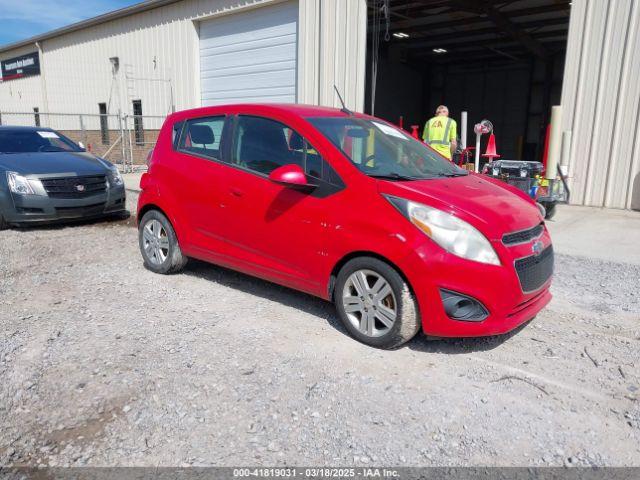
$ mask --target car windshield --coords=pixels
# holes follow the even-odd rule
[[[0,129],[0,153],[7,154],[18,153],[57,152],[78,152],[83,150],[69,139],[58,133],[50,130],[8,129]]]
[[[382,121],[351,117],[314,117],[306,119],[311,123],[348,157],[357,168],[369,176],[391,180],[413,180],[468,175],[467,171],[460,168],[424,144],[397,128]]]

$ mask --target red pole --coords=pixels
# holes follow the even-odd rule
[[[547,162],[548,161],[549,145],[550,136],[551,124],[548,124],[546,130],[545,141],[544,145],[543,158],[542,162],[543,164],[543,172],[547,171],[546,170]]]

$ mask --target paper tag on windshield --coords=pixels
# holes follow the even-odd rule
[[[59,138],[59,137],[55,132],[45,131],[38,131],[37,133],[43,138]]]
[[[407,137],[401,132],[385,124],[373,121],[372,123],[377,127],[384,133],[388,135],[394,136],[402,139],[407,140]]]

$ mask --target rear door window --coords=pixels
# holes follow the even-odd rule
[[[187,120],[179,140],[179,150],[201,156],[218,160],[222,160],[221,147],[221,142],[225,120],[225,116],[216,116]]]

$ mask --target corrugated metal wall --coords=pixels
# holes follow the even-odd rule
[[[334,85],[339,89],[348,108],[363,112],[364,106],[365,82],[367,10],[366,0],[300,0],[299,76],[298,83],[299,92],[298,101],[302,103],[339,107],[340,102],[334,90]]]
[[[165,115],[171,110],[171,88],[176,109],[192,108],[199,105],[197,46],[198,42],[197,20],[257,6],[269,0],[187,0],[104,23],[42,41],[42,77],[46,82],[46,96],[41,92],[28,100],[32,103],[40,97],[41,103],[32,105],[21,98],[7,99],[7,89],[21,89],[23,80],[10,81],[0,85],[0,110],[25,110],[37,106],[44,112],[98,113],[98,102],[108,102],[110,113],[117,113],[119,108],[125,113],[132,113],[131,99],[141,99],[144,115]],[[114,83],[111,73],[110,57],[119,57],[120,71]],[[11,57],[15,52],[3,52],[2,58]]]
[[[170,111],[172,94],[176,109],[192,108],[200,105],[198,44],[198,21],[275,3],[280,0],[186,0],[97,25],[42,41],[41,76],[0,83],[0,111],[30,111],[37,106],[41,112],[98,113],[98,103],[109,103],[109,113],[132,113],[131,99],[141,99],[144,115],[164,115]],[[364,107],[364,84],[366,40],[366,0],[299,0],[298,102],[338,106],[333,90],[334,82],[341,90],[349,107],[358,110]],[[37,50],[35,45],[0,53],[2,59]],[[119,57],[121,71],[114,82],[109,57]]]
[[[0,113],[3,111],[31,111],[35,106],[42,110],[44,106],[44,95],[41,76],[31,76],[20,79],[8,81],[0,84]],[[2,60],[38,51],[38,49],[34,44],[9,51],[0,56]],[[42,72],[45,67],[40,57],[40,66]]]
[[[640,209],[640,81],[640,2],[633,0],[573,0],[569,32],[562,97],[563,113],[563,131],[571,131],[571,146],[568,158],[563,158],[562,162],[569,166],[570,185],[572,190],[572,203],[594,206]]]

